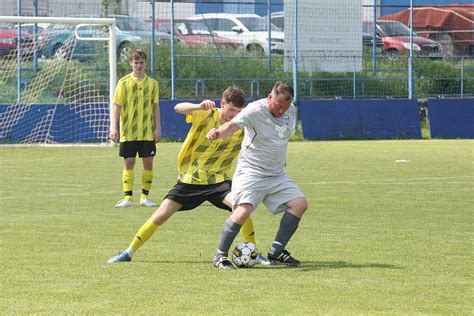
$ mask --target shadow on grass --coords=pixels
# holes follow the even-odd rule
[[[292,267],[281,264],[272,266],[258,265],[254,268],[261,269],[295,269],[303,271],[321,270],[338,269],[374,269],[372,268],[381,269],[401,269],[403,268],[398,266],[389,264],[373,263],[361,263],[361,264],[342,261],[303,261],[300,266],[296,267]],[[212,264],[210,260],[202,261],[190,261],[148,260],[141,260],[139,261],[135,261],[136,263],[151,264],[170,264],[177,265],[175,264],[194,265],[207,265],[211,266]]]
[[[330,261],[326,262],[322,261],[304,261],[297,269],[304,270],[313,270],[336,269],[364,269],[368,268],[387,269],[402,269],[401,267],[394,265],[389,264],[373,263],[353,263],[342,261]]]

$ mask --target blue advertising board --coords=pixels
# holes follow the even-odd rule
[[[432,100],[428,100],[428,116],[430,124],[431,138],[474,138],[474,99],[434,99]]]
[[[305,139],[325,140],[344,139],[421,139],[421,134],[420,120],[418,109],[418,105],[416,100],[304,100],[299,103],[303,133]]]

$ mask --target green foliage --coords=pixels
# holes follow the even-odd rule
[[[416,77],[415,81],[417,94],[421,93],[425,96],[448,95],[460,95],[460,83],[458,79],[460,76],[459,63],[455,61],[450,63],[443,60],[433,60],[423,59],[421,60],[417,60],[415,65],[416,73]]]
[[[108,16],[109,13],[116,14],[120,13],[119,12],[119,6],[122,0],[101,0],[101,12],[102,16]],[[112,10],[110,10],[110,8],[112,5]]]
[[[297,315],[367,315],[390,314],[466,315],[472,313],[473,294],[472,289],[472,194],[473,176],[466,170],[472,170],[472,140],[411,140],[407,141],[354,141],[292,142],[289,146],[287,170],[308,198],[309,207],[287,249],[303,262],[300,268],[264,267],[218,271],[210,264],[222,227],[229,214],[207,203],[190,212],[178,212],[139,249],[130,263],[106,265],[107,259],[126,248],[137,231],[155,209],[136,206],[123,211],[112,207],[121,197],[121,173],[123,161],[118,155],[118,147],[17,147],[1,148],[2,170],[0,216],[2,239],[2,315],[62,314],[91,315],[218,315],[266,314]],[[150,197],[158,202],[177,181],[176,159],[181,143],[159,143],[155,163],[155,177]],[[273,240],[281,215],[273,216],[261,205],[252,215],[256,231],[257,246],[264,254]],[[136,163],[135,203],[139,197],[141,165]]]
[[[297,141],[303,141],[304,139],[302,130],[302,126],[301,121],[299,121],[296,127],[296,130],[294,134],[290,137],[290,141],[292,142]]]
[[[421,133],[422,139],[430,139],[431,137],[430,129],[430,125],[428,120],[424,119],[425,120],[421,120],[420,124],[421,128]]]
[[[16,78],[12,78],[16,81],[13,82],[13,80],[8,80],[6,83],[2,84],[2,88],[0,91],[0,103],[11,104],[17,99],[17,93]]]
[[[183,99],[218,98],[224,88],[233,83],[242,87],[250,100],[264,96],[269,92],[275,81],[280,80],[293,83],[293,73],[284,71],[284,57],[280,55],[273,55],[270,62],[269,57],[262,54],[252,54],[230,49],[222,49],[218,50],[214,47],[205,46],[191,49],[179,43],[175,47],[175,78],[176,98]],[[463,64],[456,58],[437,60],[419,57],[414,59],[414,69],[415,97],[457,96],[461,95],[461,68],[464,68],[463,95],[474,95],[474,59],[465,59]],[[362,71],[355,73],[355,98],[406,98],[408,94],[408,58],[403,56],[393,59],[382,56],[377,57],[374,70],[372,55],[366,51],[362,60]],[[298,90],[299,98],[354,98],[354,72],[299,72],[298,77]],[[165,99],[171,98],[171,47],[166,41],[156,47],[154,58],[155,64],[154,76],[160,83],[160,98]],[[100,86],[106,86],[109,80],[107,67],[108,57],[105,50],[99,50],[98,60],[92,61],[73,61]],[[11,78],[10,87],[0,90],[0,102],[9,102],[16,94],[15,78]],[[118,79],[131,71],[129,60],[118,60],[117,73]],[[24,66],[23,82],[27,83],[31,75],[32,63],[28,62]],[[51,88],[51,95],[42,97],[43,100],[52,100],[57,89]],[[151,61],[150,47],[145,48]],[[137,47],[131,44],[131,48]]]
[[[284,71],[284,57],[279,55],[272,56],[271,65],[267,56],[261,55],[250,55],[242,56],[241,52],[226,50],[219,52],[209,48],[195,49],[191,50],[178,45],[176,49],[175,67],[176,87],[176,94],[181,97],[195,97],[196,81],[203,80],[206,88],[205,92],[206,96],[219,96],[221,91],[230,83],[236,83],[249,92],[253,90],[253,96],[264,96],[270,89],[276,80],[293,82],[292,73]],[[368,54],[363,57],[363,71],[356,73],[356,80],[355,93],[357,98],[383,98],[387,97],[402,98],[408,96],[408,59],[402,56],[396,59],[392,59],[385,57],[377,57],[376,73],[372,72],[372,56]],[[460,65],[458,60],[453,59],[445,60],[434,60],[426,58],[417,58],[415,62],[414,75],[416,87],[415,92],[418,97],[428,96],[439,94],[459,94]],[[352,98],[354,94],[353,73],[301,72],[298,74],[299,82],[298,90],[300,98]],[[170,75],[170,47],[162,46],[155,57],[158,62],[158,80],[163,81],[169,81]],[[464,94],[474,94],[474,74],[466,72]],[[202,83],[198,82],[198,93]],[[468,71],[470,66],[465,66]]]

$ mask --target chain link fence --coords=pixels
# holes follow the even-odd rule
[[[423,6],[414,4],[411,11],[409,6],[386,4],[382,1],[364,0],[339,0],[335,1],[315,0],[177,0],[173,1],[107,0],[98,1],[90,0],[0,0],[0,11],[3,16],[80,17],[115,17],[117,22],[118,77],[131,71],[126,56],[132,47],[143,47],[149,54],[149,74],[160,81],[161,99],[191,99],[207,97],[219,97],[223,89],[230,84],[240,85],[251,99],[266,95],[276,80],[290,82],[295,86],[298,99],[426,98],[474,97],[474,33],[473,28],[474,6],[470,4]],[[1,24],[0,29],[0,82],[12,85],[12,89],[2,89],[0,103],[11,103],[17,92],[30,86],[36,73],[41,71],[53,56],[60,54],[64,43],[56,36],[72,30],[59,31],[49,24],[21,25],[21,33],[17,33],[18,25]],[[72,57],[81,71],[94,74],[92,79],[103,93],[107,94],[108,78],[106,55],[76,41]],[[35,43],[35,51],[23,59],[15,58],[27,41]],[[11,71],[11,64],[22,71]],[[46,89],[45,93],[54,93],[54,89]]]

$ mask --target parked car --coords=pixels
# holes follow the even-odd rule
[[[150,43],[151,37],[151,30],[150,26],[140,19],[124,15],[115,15],[116,23],[116,45],[118,58],[123,59],[127,59],[130,53],[131,45],[138,45],[144,42]],[[70,37],[73,36],[76,26],[67,24],[52,24],[46,29],[43,50],[44,57],[49,58],[56,55],[64,54],[63,47],[64,42]],[[73,54],[73,58],[82,59],[89,59],[96,55],[97,42],[93,41],[78,40]],[[98,36],[104,37],[106,34],[102,26],[92,25],[83,25],[78,30],[78,34],[83,38]],[[158,44],[163,41],[169,41],[171,38],[169,34],[156,32],[155,37]],[[91,15],[86,16],[82,15],[79,17],[98,17],[98,15],[93,16]]]
[[[35,33],[35,23],[24,23],[26,24],[21,24],[21,28],[22,32],[24,32],[28,33],[32,35]],[[50,24],[51,23],[36,23],[37,30],[37,34],[39,35],[45,31],[46,29]]]
[[[374,38],[373,34],[364,32],[362,34],[362,39],[363,45],[367,47],[372,48],[374,44]],[[377,53],[382,53],[384,49],[384,45],[381,38],[380,37],[376,35],[375,38],[375,48]]]
[[[274,12],[270,14],[271,23],[279,28],[283,31],[284,31],[284,12],[282,11],[277,11],[279,12]],[[268,19],[268,16],[266,16],[265,19]]]
[[[50,23],[36,23],[36,30],[35,27],[35,23],[28,23],[24,24],[21,24],[21,28],[22,32],[26,32],[27,33],[31,36],[32,40],[32,44],[31,44],[34,50],[35,40],[35,30],[36,32],[36,53],[39,58],[42,54],[42,47],[44,43],[44,40],[45,32]]]
[[[18,42],[18,30],[14,24],[4,23],[0,23],[0,58],[4,58],[18,55],[17,54]],[[22,29],[21,36],[21,54],[24,56],[31,56],[33,49],[33,43],[32,34],[25,32]]]
[[[284,50],[284,33],[277,27],[271,24],[271,47],[269,50],[268,22],[263,18],[255,14],[238,14],[216,13],[207,13],[190,17],[189,20],[201,21],[209,29],[213,31],[218,35],[241,43],[247,51],[261,52],[266,54],[273,53],[283,54]]]
[[[419,7],[413,8],[413,28],[419,35],[436,41],[442,45],[444,55],[467,55],[474,56],[474,4],[466,4],[460,5],[452,4],[447,6]],[[381,19],[398,21],[406,25],[410,25],[410,10],[407,9],[399,12],[383,16]]]
[[[208,29],[206,25],[199,21],[189,20],[174,20],[175,25],[174,28],[174,32],[175,38],[177,38],[179,42],[191,48],[206,46],[237,48],[243,48],[243,45],[236,41],[226,38],[218,36],[216,33]],[[167,20],[155,20],[155,26],[158,31],[164,33],[171,34],[171,21]]]
[[[410,29],[405,25],[397,21],[383,20],[377,20],[376,25],[376,35],[381,37],[384,47],[384,52],[393,57],[399,54],[409,52],[410,48]],[[441,46],[438,42],[419,36],[414,31],[413,36],[413,49],[414,53],[425,55],[432,57],[440,57],[442,49]],[[366,33],[373,33],[373,21],[363,21],[363,31]]]

